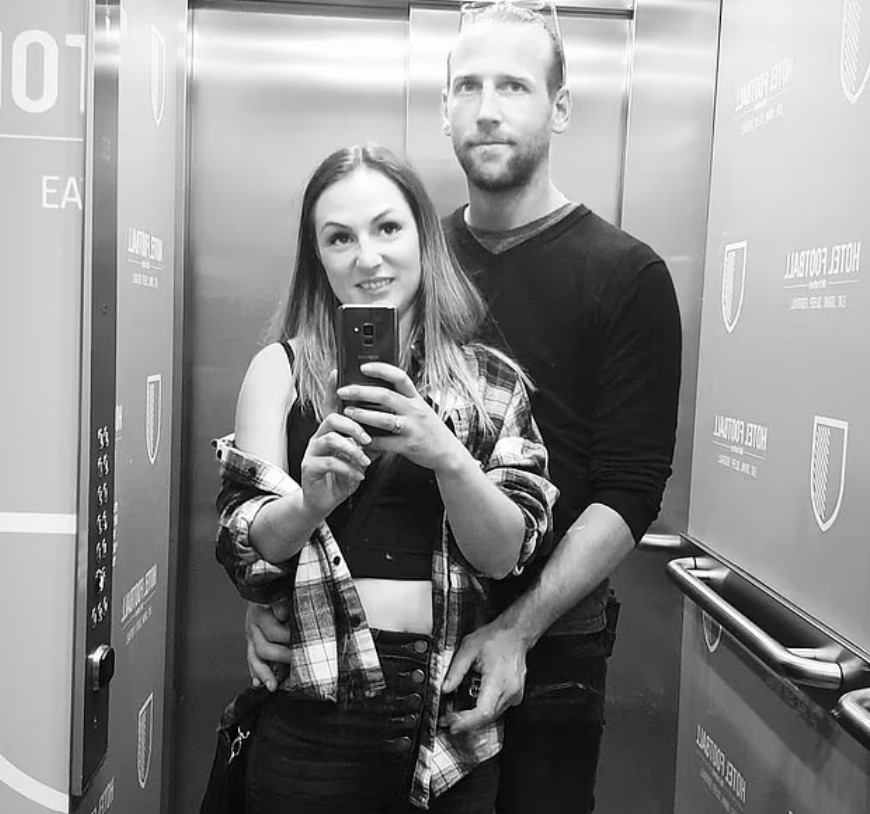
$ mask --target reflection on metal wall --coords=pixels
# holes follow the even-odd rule
[[[690,533],[712,551],[870,656],[870,547],[866,544],[870,513],[870,391],[866,372],[870,363],[870,295],[864,244],[870,245],[870,161],[866,160],[870,128],[870,16],[866,3],[842,3],[732,2],[723,4],[722,45],[705,275],[690,521]]]
[[[830,699],[801,687],[751,657],[736,639],[690,600],[684,600],[683,663],[681,668],[679,742],[675,814],[720,814],[728,811],[743,814],[769,814],[773,812],[823,812],[827,814],[865,814],[870,808],[870,753],[836,724],[829,714]]]
[[[80,324],[86,64],[86,3],[45,0],[5,0],[0,6],[0,350],[0,423],[9,464],[2,469],[0,495],[0,650],[4,669],[0,673],[0,808],[4,814],[37,814],[69,811],[72,650],[77,515]]]
[[[623,16],[589,17],[566,11],[559,14],[564,41],[569,84],[574,102],[574,115],[568,131],[554,139],[551,162],[553,176],[560,189],[570,198],[584,203],[611,222],[619,223],[621,174],[626,127],[629,21]],[[447,54],[458,30],[458,11],[451,9],[428,9],[420,5],[411,7],[408,59],[408,98],[407,153],[420,172],[442,215],[446,214],[467,200],[465,179],[441,126],[441,90],[445,87]]]
[[[669,481],[661,514],[653,530],[676,535],[687,530],[692,441],[709,184],[720,0],[640,0],[637,9],[623,211],[623,228],[652,244],[667,263],[675,282],[683,326],[683,375],[673,475]]]
[[[130,814],[149,814],[159,809],[161,786],[165,775],[163,709],[166,680],[165,645],[167,626],[171,483],[173,475],[173,366],[175,354],[174,318],[177,270],[174,260],[178,174],[177,130],[180,126],[176,76],[185,64],[178,54],[184,41],[185,0],[124,0],[121,7],[118,199],[118,344],[115,569],[113,635],[118,665],[113,686],[109,756],[105,770],[113,785],[116,807]]]
[[[114,33],[120,54],[114,63],[120,78],[116,117],[117,139],[117,199],[113,265],[117,279],[117,381],[113,407],[115,502],[107,509],[114,540],[109,553],[114,570],[111,602],[112,644],[116,653],[116,673],[111,685],[108,755],[86,794],[75,802],[74,810],[83,814],[112,809],[131,814],[149,814],[158,811],[166,767],[163,701],[166,688],[166,643],[170,536],[171,484],[174,474],[173,368],[175,363],[175,315],[177,287],[175,252],[179,168],[178,133],[182,128],[178,93],[186,15],[185,0],[123,0]],[[96,150],[104,143],[97,132]]]
[[[198,805],[213,747],[213,729],[224,703],[248,682],[243,649],[243,606],[213,555],[217,479],[209,439],[232,430],[235,401],[246,366],[260,345],[264,327],[286,288],[294,253],[299,198],[307,176],[331,149],[374,139],[401,151],[404,134],[405,21],[386,12],[355,9],[317,9],[309,5],[209,6],[195,9],[190,116],[191,126],[187,344],[190,367],[186,403],[186,436],[182,544],[184,549],[178,654],[179,695],[176,773],[171,811],[192,811]]]
[[[700,302],[712,138],[712,111],[717,53],[719,0],[639,0],[636,10],[622,224],[626,230],[651,244],[667,263],[675,282],[683,326],[683,375],[674,470],[665,493],[661,515],[652,528],[662,537],[686,531],[700,312]],[[602,814],[643,811],[647,814],[671,814],[674,792],[674,769],[680,652],[681,601],[665,578],[664,567],[673,550],[640,547],[618,568],[613,581],[624,600],[619,637],[610,668],[610,700],[599,782],[599,807]]]

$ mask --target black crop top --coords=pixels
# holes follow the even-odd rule
[[[377,495],[350,535],[345,533],[351,515],[367,488],[371,488],[379,461],[373,462],[358,490],[327,517],[326,521],[345,557],[349,570],[354,577],[408,580],[431,580],[431,555],[441,532],[443,505],[434,474],[431,470],[419,466],[401,456],[395,456],[381,476],[377,478]],[[291,406],[286,423],[288,472],[297,482],[301,482],[301,462],[308,444],[319,424],[312,409],[303,409],[298,399]],[[295,355],[287,343],[282,343],[292,369]]]

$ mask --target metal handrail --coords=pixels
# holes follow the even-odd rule
[[[868,682],[868,664],[838,649],[839,657],[831,659],[831,647],[790,649],[779,642],[729,603],[715,590],[731,572],[712,558],[700,557],[685,557],[670,561],[665,568],[669,577],[687,597],[691,599],[748,650],[773,670],[798,684],[830,690],[848,690]]]
[[[845,728],[866,748],[870,749],[870,688],[862,688],[846,693],[839,699],[835,713]]]
[[[688,543],[678,534],[646,533],[638,543],[638,549],[654,551],[665,551],[675,554],[681,551],[691,550],[692,546]]]

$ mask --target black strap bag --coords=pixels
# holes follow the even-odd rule
[[[245,779],[247,756],[260,712],[272,693],[264,686],[248,688],[234,699],[225,710],[218,728],[215,754],[205,793],[200,808],[200,814],[245,814]]]

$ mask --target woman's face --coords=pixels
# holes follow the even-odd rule
[[[412,212],[399,187],[388,177],[377,171],[366,168],[360,168],[325,189],[313,208],[313,222],[318,252],[332,290],[342,304],[389,305],[396,306],[401,322],[413,317],[412,306],[421,283],[421,261],[418,229]]]

